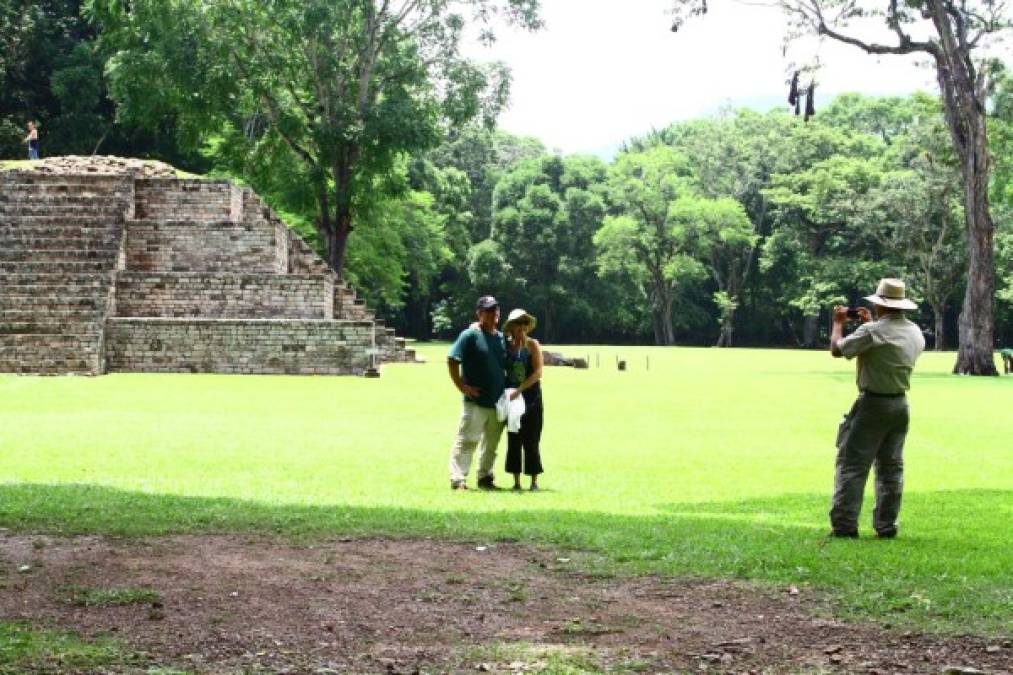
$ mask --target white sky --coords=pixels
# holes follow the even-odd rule
[[[781,52],[785,21],[779,10],[719,0],[711,2],[708,15],[689,20],[677,34],[670,31],[669,0],[542,0],[545,29],[533,34],[505,27],[497,28],[497,43],[488,49],[473,43],[466,52],[475,59],[505,61],[513,71],[511,106],[500,118],[500,126],[509,132],[540,138],[548,147],[567,153],[606,154],[623,140],[678,120],[714,114],[723,103],[769,108],[773,97],[784,101],[787,61]],[[904,94],[917,90],[935,91],[933,70],[917,67],[915,58],[898,56],[871,57],[855,47],[828,42],[818,52],[824,66],[816,82],[820,98],[853,91],[869,94]]]

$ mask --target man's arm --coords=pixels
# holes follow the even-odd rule
[[[830,350],[832,355],[836,358],[844,357],[845,355],[840,348],[840,342],[844,339],[843,334],[844,326],[848,319],[847,314],[848,308],[838,305],[833,308],[832,315],[832,321],[830,341]],[[870,311],[863,307],[858,309],[859,319],[863,324],[868,323],[873,320]]]
[[[830,349],[831,353],[834,358],[839,358],[843,356],[839,349],[838,344],[843,337],[843,329],[847,319],[847,308],[839,305],[833,307],[830,343]]]
[[[481,389],[464,383],[461,377],[461,363],[454,358],[448,358],[448,368],[450,376],[456,388],[464,395],[469,398],[478,398]]]

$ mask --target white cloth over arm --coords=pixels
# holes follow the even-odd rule
[[[501,421],[506,421],[508,433],[517,433],[521,425],[521,417],[524,415],[526,408],[523,396],[519,396],[511,401],[510,395],[515,389],[507,389],[497,402],[496,407],[497,418]]]

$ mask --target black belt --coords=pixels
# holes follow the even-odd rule
[[[895,393],[881,393],[863,390],[861,394],[874,397],[887,398],[894,398],[901,397],[905,396],[905,392]]]

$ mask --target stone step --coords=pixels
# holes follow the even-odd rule
[[[34,289],[38,287],[48,288],[54,286],[68,289],[72,288],[93,289],[107,285],[112,280],[108,273],[77,274],[72,273],[10,273],[3,276],[3,288],[15,289],[19,288]]]
[[[104,235],[72,237],[6,236],[0,233],[0,251],[9,250],[51,251],[66,250],[80,251],[84,250],[105,251],[111,253],[118,253],[120,246],[118,237]]]
[[[109,372],[200,372],[330,374],[362,374],[369,361],[366,351],[370,343],[370,325],[359,322],[323,320],[292,320],[264,319],[246,320],[113,318],[106,323],[106,353]]]
[[[56,205],[38,200],[34,202],[13,202],[0,200],[0,218],[13,216],[26,217],[60,216],[73,217],[91,217],[114,218],[122,215],[124,211],[124,205],[112,203],[107,198],[100,204],[74,204],[70,203]]]
[[[0,349],[16,349],[28,351],[35,349],[55,349],[80,350],[86,354],[97,353],[101,346],[101,324],[92,327],[91,331],[76,333],[51,334],[13,333],[5,334],[0,332]]]
[[[0,263],[27,262],[50,262],[54,263],[67,262],[81,262],[110,260],[114,262],[116,257],[116,249],[72,249],[63,248],[59,249],[14,249],[0,250]]]
[[[24,312],[29,314],[37,312],[48,313],[71,310],[96,312],[105,309],[105,295],[101,293],[101,289],[84,289],[85,292],[69,293],[62,289],[51,288],[48,292],[40,290],[33,294],[27,294],[12,292],[21,289],[5,286],[0,289],[0,317],[12,319],[11,312]]]
[[[120,220],[109,216],[89,216],[59,213],[58,214],[34,215],[4,214],[0,213],[0,225],[7,227],[29,227],[33,226],[42,227],[60,226],[71,227],[103,227],[112,228],[120,225]]]
[[[109,206],[111,201],[111,195],[107,193],[98,193],[81,195],[57,194],[47,196],[44,203],[50,206],[57,207],[67,206],[72,208],[92,206],[105,207]],[[0,183],[0,205],[32,205],[41,203],[39,197],[31,189],[15,190],[6,189]]]
[[[102,326],[102,321],[80,320],[70,322],[66,321],[50,320],[44,317],[37,320],[29,321],[9,321],[0,318],[0,335],[87,335],[95,333]]]
[[[0,273],[5,279],[8,274],[36,274],[40,273],[53,274],[61,274],[68,273],[75,274],[111,272],[116,260],[95,260],[83,261],[79,260],[41,261],[8,261],[0,260]]]
[[[114,227],[38,226],[11,226],[5,227],[0,225],[0,242],[15,241],[32,238],[45,239],[65,239],[69,240],[86,239],[101,239],[113,242],[119,242],[122,228]]]
[[[105,194],[111,196],[118,191],[123,191],[129,187],[123,177],[113,180],[96,180],[89,177],[71,177],[67,176],[60,180],[42,180],[34,179],[30,180],[18,179],[0,182],[0,191],[8,194],[17,193],[23,194],[28,193],[52,195],[88,195]]]
[[[61,375],[72,374],[97,375],[101,373],[99,355],[82,355],[78,350],[56,350],[48,349],[43,352],[25,352],[17,350],[6,350],[0,346],[0,373],[33,375]]]
[[[76,232],[119,232],[123,230],[123,221],[103,219],[97,219],[92,222],[83,221],[79,218],[66,218],[62,220],[51,218],[44,218],[40,220],[34,220],[30,218],[9,218],[0,220],[0,231],[9,234],[13,232],[65,232],[69,233]]]

